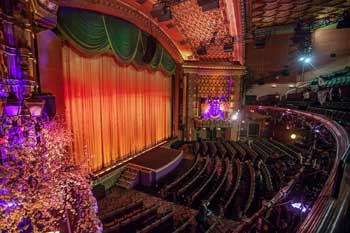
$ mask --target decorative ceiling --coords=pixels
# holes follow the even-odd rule
[[[244,59],[244,42],[239,38],[243,38],[242,34],[243,26],[241,18],[242,12],[242,0],[219,0],[219,8],[206,11],[202,11],[196,0],[186,0],[178,2],[174,1],[169,5],[172,13],[172,19],[160,22],[156,18],[152,18],[150,13],[153,6],[157,1],[155,0],[62,0],[60,4],[63,6],[69,6],[98,11],[104,13],[113,15],[127,20],[156,37],[175,59],[177,62],[201,60],[206,61],[236,61],[243,65]],[[233,52],[224,52],[224,44],[231,41],[233,47]],[[206,54],[198,55],[197,50],[201,45],[205,45],[206,49]],[[181,57],[178,58],[174,48]],[[235,39],[233,43],[231,38]]]
[[[212,38],[219,40],[232,36],[229,32],[229,23],[226,14],[223,1],[220,5],[221,7],[217,9],[213,9],[209,11],[203,12],[201,7],[197,4],[197,0],[189,0],[172,6],[171,10],[173,14],[173,19],[174,23],[186,38],[185,43],[188,43],[192,49],[193,54],[195,54],[197,48],[199,48],[201,43],[206,45],[207,55],[201,55],[200,58],[205,59],[211,58],[218,59],[226,59],[233,58],[233,52],[224,52],[223,47],[223,43],[219,43],[222,41],[215,41],[211,43]]]
[[[246,7],[247,11],[248,27],[251,31],[256,29],[277,26],[294,24],[297,19],[301,18],[305,21],[312,22],[323,20],[328,20],[333,21],[338,19],[342,14],[345,9],[349,9],[350,5],[350,0],[275,0],[251,0],[246,2]]]

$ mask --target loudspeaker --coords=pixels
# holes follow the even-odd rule
[[[149,35],[147,38],[147,44],[146,51],[142,59],[143,62],[147,64],[151,62],[152,58],[153,58],[156,51],[156,40],[153,36]]]
[[[136,0],[136,2],[140,4],[144,4],[147,0]]]
[[[205,46],[199,46],[201,47],[197,48],[197,54],[200,55],[207,55],[207,50]]]
[[[165,10],[166,7],[164,3],[157,3],[159,4],[154,4],[152,8],[150,13],[152,17],[154,17],[158,18],[162,15],[164,14]]]
[[[170,8],[166,8],[163,13],[163,14],[158,17],[158,21],[161,22],[162,22],[172,19],[172,14],[170,10]]]
[[[208,11],[210,10],[219,8],[219,0],[197,0],[198,5],[201,6],[203,11]]]
[[[231,43],[225,43],[223,48],[224,50],[224,52],[232,52],[233,50],[233,44]]]

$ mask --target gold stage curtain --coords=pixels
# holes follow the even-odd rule
[[[87,150],[90,155],[89,166],[94,172],[109,166],[119,160],[124,159],[128,156],[137,153],[170,137],[171,133],[171,78],[159,71],[138,70],[131,65],[126,66],[117,63],[113,57],[105,55],[94,57],[86,57],[67,46],[63,46],[63,64],[66,114],[67,123],[74,135],[74,156],[76,161],[80,162],[85,159],[83,155],[84,146],[87,146]]]

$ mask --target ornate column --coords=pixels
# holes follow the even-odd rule
[[[21,100],[24,98],[29,97],[35,85],[36,77],[36,68],[35,64],[36,62],[34,46],[34,39],[35,35],[33,31],[33,21],[31,11],[31,5],[29,1],[21,0],[6,0],[1,2],[2,33],[3,37],[2,45],[4,49],[4,56],[3,60],[5,64],[7,72],[3,77],[3,84],[10,90],[4,90],[4,92],[13,91],[15,92],[17,97]]]

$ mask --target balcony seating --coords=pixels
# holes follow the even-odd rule
[[[240,161],[237,159],[236,159],[233,164],[233,176],[231,182],[230,188],[227,193],[229,195],[225,195],[222,203],[224,204],[224,212],[226,212],[228,208],[236,194],[240,185],[240,183],[242,176],[242,167]],[[225,197],[227,197],[228,196],[227,200]]]
[[[147,218],[153,215],[156,215],[159,205],[154,204],[152,206],[145,208],[140,211],[136,211],[125,216],[121,219],[116,219],[113,223],[113,224],[104,225],[104,232],[122,232],[120,233],[136,231],[136,227],[140,225],[138,223]]]
[[[227,151],[227,155],[231,161],[232,160],[235,158],[235,157],[237,153],[237,150],[234,149],[231,144],[225,141],[224,143],[223,141],[223,144]]]
[[[184,181],[184,186],[181,187],[183,188],[178,189],[177,193],[176,191],[176,196],[181,196],[191,185],[195,183],[200,176],[206,171],[210,162],[210,161],[209,157],[207,157],[202,164],[202,165],[198,171],[193,177],[189,177],[188,183],[185,183]]]
[[[284,155],[285,156],[289,157],[290,159],[294,159],[298,160],[295,155],[291,155],[286,148],[282,147],[278,144],[275,144],[271,141],[269,141],[265,139],[263,139],[264,143],[269,146],[270,146],[276,151]]]
[[[259,163],[259,167],[262,174],[263,178],[265,182],[265,186],[268,192],[270,193],[274,192],[274,188],[271,175],[269,170],[268,169],[266,165],[263,161],[260,161]]]
[[[203,156],[207,155],[208,151],[208,146],[206,142],[205,141],[201,141],[200,145],[200,149],[202,156]]]
[[[186,172],[171,183],[168,185],[166,185],[162,192],[163,193],[166,195],[166,194],[172,190],[176,190],[176,186],[177,187],[181,186],[182,183],[186,183],[186,180],[190,179],[194,173],[195,173],[198,168],[198,165],[200,160],[199,155],[197,155],[194,162],[190,168]]]
[[[206,199],[210,202],[215,198],[218,193],[219,195],[219,190],[223,187],[226,182],[227,184],[227,179],[229,170],[229,166],[230,162],[227,158],[223,163],[223,171],[222,169],[221,174],[219,179],[220,183],[219,184],[216,188],[214,192],[212,192],[210,196]],[[220,194],[221,196],[221,193]]]
[[[244,161],[247,154],[247,153],[237,142],[231,141],[230,142],[230,143],[234,149],[238,151],[238,154],[241,161]]]
[[[176,227],[176,230],[172,233],[183,233],[192,232],[192,224],[195,220],[195,216],[193,216],[188,218],[187,217],[186,221],[183,222],[180,226]]]
[[[140,199],[139,201],[137,201],[128,205],[124,206],[121,207],[106,213],[100,216],[101,221],[105,224],[111,222],[115,219],[121,218],[121,217],[137,210],[143,208],[143,203]]]
[[[255,189],[255,172],[253,164],[251,161],[247,161],[247,166],[248,168],[250,181],[249,182],[249,192],[247,202],[244,208],[243,213],[246,213],[250,207],[253,201]]]
[[[184,197],[187,204],[192,205],[193,201],[199,196],[203,189],[205,189],[214,177],[218,168],[218,162],[215,158],[213,163],[212,161],[209,167],[208,165],[208,167],[207,171],[202,173],[201,176],[196,179],[195,182],[191,182],[191,185],[190,185],[186,187]]]
[[[200,201],[202,200],[206,200],[210,202],[211,203],[214,198],[215,198],[219,191],[224,185],[226,183],[229,169],[228,168],[230,163],[228,159],[227,159],[221,162],[222,166],[217,169],[217,174],[214,175],[214,177],[206,186],[197,197],[195,202],[193,204],[194,207],[199,207]]]
[[[287,187],[294,178],[301,166],[298,160],[298,156],[303,150],[302,148],[285,145],[277,141],[262,139],[257,139],[248,144],[244,142],[209,142],[191,142],[192,150],[195,156],[192,166],[183,174],[162,188],[163,198],[174,197],[173,201],[189,206],[195,209],[199,207],[203,199],[210,202],[209,208],[215,214],[213,219],[204,227],[203,232],[231,232],[229,226],[226,231],[226,223],[222,225],[215,217],[217,215],[240,221],[252,217],[263,207],[262,202],[272,200],[281,193],[277,190]],[[176,213],[173,208],[161,207],[160,203],[145,204],[143,200],[133,198],[131,194],[130,201],[125,205],[113,204],[114,208],[99,214],[104,226],[105,232],[138,232],[142,233],[149,232],[157,233],[166,232],[193,232],[196,224],[195,214]],[[110,199],[112,203],[118,203],[118,195]],[[202,148],[207,151],[206,157],[201,157]],[[204,145],[208,145],[206,150]]]
[[[249,217],[253,215],[255,213],[261,208],[262,204],[262,200],[266,198],[270,199],[273,196],[266,196],[265,193],[266,187],[267,189],[265,182],[264,184],[264,179],[260,168],[258,164],[263,161],[260,160],[256,165],[255,168],[255,178],[254,184],[255,182],[254,193],[253,198],[251,203],[248,209],[245,214]]]
[[[241,172],[240,179],[237,180],[237,184],[238,186],[233,195],[231,195],[229,200],[225,206],[225,216],[228,218],[237,220],[241,218],[243,215],[243,211],[246,205],[248,198],[250,185],[249,184],[250,181],[248,167],[246,162],[240,164]]]
[[[199,153],[200,148],[200,144],[197,142],[193,142],[192,145],[192,152],[195,156],[196,155]]]
[[[218,154],[220,158],[224,158],[226,156],[227,152],[227,151],[224,146],[223,146],[221,142],[216,142],[215,145],[217,149],[217,154]]]
[[[254,142],[252,145],[252,149],[257,152],[262,160],[265,161],[268,159],[269,155],[269,153],[268,153],[261,147],[256,143]]]
[[[215,144],[213,143],[215,142],[208,142],[208,151],[211,156],[215,156],[217,152],[217,149]]]
[[[247,152],[247,156],[248,155],[250,160],[255,161],[258,156],[259,156],[254,150],[250,148],[248,144],[244,142],[238,142],[241,147]]]
[[[138,231],[136,232],[139,233],[149,233],[147,232],[154,233],[158,233],[167,232],[167,231],[172,229],[173,227],[173,215],[174,215],[173,211],[170,211],[166,213],[161,215],[162,216],[158,216],[156,221],[150,223],[150,224]]]

